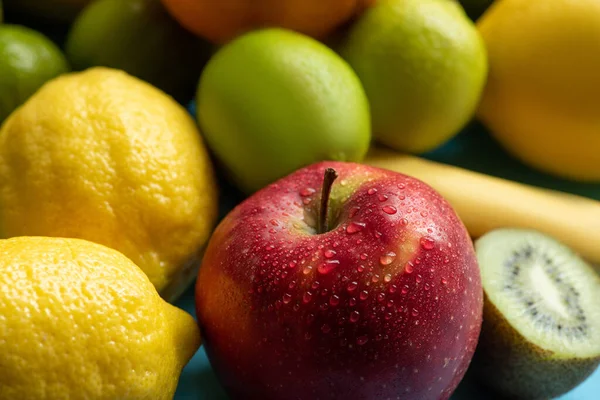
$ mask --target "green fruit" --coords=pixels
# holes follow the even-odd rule
[[[487,9],[495,0],[459,0],[466,12],[469,17],[474,21],[478,19]]]
[[[23,14],[41,20],[56,22],[71,22],[77,15],[91,0],[4,0],[7,10]]]
[[[340,50],[342,55],[354,69],[361,80],[371,105],[372,128],[374,138],[383,144],[398,150],[416,153],[432,150],[454,136],[473,116],[486,81],[487,63],[484,43],[474,25],[467,17],[459,4],[448,0],[382,0],[362,15],[351,29]]]
[[[74,69],[81,70],[96,66],[104,66],[123,70],[154,85],[183,102],[187,102],[193,97],[202,68],[208,59],[211,50],[208,44],[185,30],[171,18],[159,0],[98,0],[87,6],[76,20],[69,34],[66,46],[66,53]]]
[[[0,25],[0,122],[5,120],[12,111],[22,104],[47,81],[69,70],[67,61],[57,46],[42,34],[28,28],[16,25]]]
[[[315,40],[301,34],[286,30],[273,28],[251,32],[236,39],[220,49],[207,65],[202,75],[197,96],[197,112],[201,129],[210,147],[227,170],[232,180],[245,192],[253,192],[303,166],[322,160],[361,161],[370,144],[370,126],[368,102],[358,79],[350,67],[329,48]]]
[[[485,383],[510,398],[537,399],[554,398],[572,389],[593,372],[600,362],[600,278],[591,267],[564,245],[545,235],[531,230],[513,229],[501,229],[487,234],[477,240],[475,245],[485,294],[483,326],[478,348],[474,360],[473,369]]]

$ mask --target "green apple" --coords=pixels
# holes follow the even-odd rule
[[[371,140],[369,105],[361,83],[349,65],[328,47],[313,39],[298,33],[277,28],[271,28],[248,33],[223,46],[208,63],[201,77],[197,95],[197,115],[201,129],[210,147],[233,182],[246,193],[253,192],[301,167],[323,160],[360,161],[365,156]]]
[[[211,48],[209,44],[188,32],[172,19],[159,0],[97,0],[88,5],[76,20],[71,29],[66,45],[67,55],[75,70],[81,70],[96,66],[104,66],[123,70],[154,85],[182,102],[187,102],[194,96],[195,90],[202,68],[210,56]]]

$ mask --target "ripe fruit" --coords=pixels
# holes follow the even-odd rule
[[[163,0],[163,2],[176,19],[189,30],[216,43],[224,43],[239,35],[258,28],[273,27],[279,27],[294,30],[315,37],[322,38],[356,14],[377,0],[250,0],[217,1],[211,0]]]
[[[200,339],[198,328],[190,315],[164,302],[141,270],[123,255],[106,247],[82,240],[40,237],[20,237],[0,241],[0,366],[0,392],[3,399],[149,399],[172,399],[182,369],[199,347]]]
[[[596,0],[558,0],[536,1],[502,0],[489,9],[477,23],[488,49],[491,74],[478,113],[479,117],[508,151],[527,164],[545,172],[576,180],[600,182],[600,116],[600,99],[597,94],[600,90],[600,31],[600,3]]]
[[[197,96],[197,114],[201,129],[211,149],[224,166],[233,182],[246,193],[253,192],[299,168],[321,160],[360,161],[367,151],[370,141],[370,128],[368,103],[359,80],[349,66],[331,50],[315,40],[295,32],[278,29],[267,29],[246,34],[223,47],[208,63],[202,75]]]
[[[74,69],[83,70],[93,66],[104,66],[119,69],[146,81],[173,96],[182,103],[188,103],[192,99],[202,68],[209,56],[209,45],[187,31],[171,18],[159,0],[98,0],[89,5],[78,17],[71,29],[66,46],[67,55]]]
[[[16,25],[0,25],[0,123],[4,121],[12,111],[22,104],[47,81],[69,70],[68,63],[58,47],[42,34],[28,28]]]
[[[445,0],[382,0],[365,12],[351,28],[347,38],[339,51],[355,70],[363,85],[371,106],[373,136],[378,141],[397,150],[417,153],[432,150],[455,135],[473,116],[486,81],[487,67],[484,44],[479,34],[458,3]]]
[[[476,355],[474,369],[484,382],[511,398],[543,399],[554,398],[572,389],[593,372],[600,362],[600,278],[582,259],[562,244],[547,236],[531,230],[501,229],[488,234],[476,241],[476,246],[485,294],[484,320],[480,342]]]
[[[121,251],[144,270],[160,293],[169,300],[177,296],[196,274],[192,268],[215,223],[217,215],[217,193],[211,164],[193,120],[184,108],[155,88],[120,71],[95,67],[84,72],[64,75],[48,83],[6,121],[0,133],[0,237],[33,235],[83,238]]]
[[[322,162],[300,170],[258,192],[234,209],[221,223],[210,240],[198,277],[196,290],[197,314],[204,333],[206,351],[220,380],[234,398],[288,399],[291,392],[296,399],[336,398],[360,399],[393,398],[400,395],[417,399],[447,399],[463,376],[475,348],[481,324],[482,296],[479,273],[472,244],[463,225],[446,201],[426,184],[407,176],[354,163]],[[321,188],[326,168],[334,168],[339,175],[332,186],[328,205],[322,206],[321,191],[327,196],[327,183]],[[331,181],[331,170],[324,180]]]
[[[589,233],[600,230],[600,205],[597,200],[561,192],[547,190],[439,163],[377,147],[373,147],[365,159],[366,164],[409,175],[421,180],[430,185],[447,199],[464,223],[472,237],[478,238],[492,230],[508,226],[519,228],[535,229],[559,239],[587,259],[600,267],[600,237]]]

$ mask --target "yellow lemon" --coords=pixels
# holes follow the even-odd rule
[[[182,369],[200,345],[200,335],[194,319],[188,314],[165,302],[142,271],[119,252],[85,240],[41,237],[19,237],[0,241],[0,357],[0,399],[128,399],[172,399]]]
[[[489,127],[495,137],[514,155],[532,167],[563,177],[587,181],[600,181],[600,96],[600,9],[600,2],[596,0],[549,0],[539,1],[517,0],[496,1],[479,20],[477,25],[487,45],[490,68],[488,82],[478,114],[479,118]]]
[[[217,216],[216,184],[208,154],[192,117],[171,98],[148,84],[117,70],[98,68],[79,73],[67,74],[48,82],[6,121],[0,132],[0,237],[27,236],[47,236],[81,238],[105,245],[120,251],[137,264],[148,276],[159,292],[167,299],[175,298],[194,275],[192,266],[197,266],[200,251],[210,235]]]

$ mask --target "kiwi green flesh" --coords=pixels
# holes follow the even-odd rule
[[[519,229],[501,229],[489,233],[477,240],[475,244],[483,285],[487,300],[522,339],[545,352],[544,357],[552,360],[593,359],[600,357],[600,278],[590,266],[568,248],[554,239],[535,231]]]

